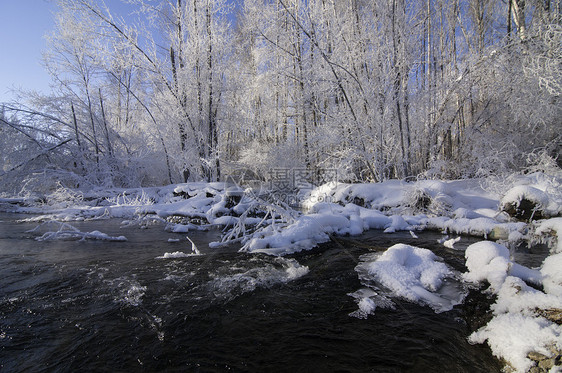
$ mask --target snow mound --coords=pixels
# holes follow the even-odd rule
[[[466,265],[468,272],[463,276],[466,281],[477,283],[483,281],[488,281],[493,289],[499,289],[505,280],[509,267],[509,249],[502,245],[489,241],[482,241],[471,245],[465,250]]]
[[[382,291],[386,290],[390,295],[431,307],[436,312],[442,312],[450,310],[464,299],[464,291],[453,284],[456,274],[430,250],[402,244],[397,244],[387,249],[383,254],[368,254],[361,257],[361,261],[355,268],[362,282]]]
[[[500,289],[508,275],[515,275],[527,281],[539,284],[542,278],[540,271],[530,269],[513,262],[510,259],[510,253],[508,248],[500,244],[489,241],[482,241],[471,245],[465,250],[466,266],[469,271],[462,275],[465,281],[476,283],[486,281],[489,283],[492,291],[496,291]]]
[[[559,207],[557,203],[551,202],[547,193],[539,189],[529,185],[517,185],[507,192],[500,202],[500,210],[506,212],[511,216],[521,220],[525,220],[542,219],[546,217],[555,215],[558,213]]]
[[[495,314],[510,313],[518,313],[529,316],[535,316],[538,309],[562,309],[562,298],[556,294],[541,291],[533,288],[528,285],[521,279],[515,276],[508,276],[497,294],[498,296],[496,302],[491,307]]]

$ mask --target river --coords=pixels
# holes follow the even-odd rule
[[[432,249],[452,267],[462,270],[463,250],[450,250],[436,243],[441,234],[420,232],[416,240],[408,232],[389,234],[371,230],[360,236],[323,244],[318,248],[285,258],[239,253],[235,246],[211,250],[206,244],[221,237],[218,230],[188,233],[203,254],[177,258],[161,259],[165,252],[191,252],[184,235],[165,232],[162,226],[120,228],[118,219],[70,223],[82,231],[98,230],[113,236],[126,236],[128,240],[123,242],[91,241],[35,241],[36,234],[26,232],[38,224],[16,222],[28,216],[0,213],[0,370],[7,372],[154,372],[159,371],[176,372],[368,372],[499,372],[502,368],[486,346],[468,344],[466,339],[470,332],[466,306],[457,306],[450,312],[435,313],[428,307],[397,300],[395,309],[379,309],[364,320],[349,315],[358,309],[355,300],[349,294],[363,288],[355,269],[360,256],[375,248],[385,248],[399,242]],[[463,238],[455,247],[461,248],[476,240]]]

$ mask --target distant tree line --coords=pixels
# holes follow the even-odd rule
[[[43,62],[53,78],[53,92],[48,95],[25,93],[21,101],[0,105],[1,182],[3,190],[30,189],[48,181],[76,187],[153,185],[191,180],[220,180],[248,169],[254,177],[265,178],[271,168],[337,169],[344,181],[380,181],[391,178],[425,177],[458,178],[519,171],[533,162],[556,159],[561,149],[562,107],[562,12],[560,0],[246,0],[236,9],[227,0],[133,0],[134,14],[122,19],[100,0],[60,0],[55,29],[49,36]]]

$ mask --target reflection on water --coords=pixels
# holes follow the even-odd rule
[[[351,294],[363,288],[355,269],[360,256],[372,249],[389,247],[398,241],[432,249],[454,269],[463,270],[463,249],[470,241],[464,238],[451,250],[435,244],[440,235],[424,233],[416,241],[408,232],[389,235],[378,232],[368,232],[362,236],[323,245],[317,249],[284,258],[237,253],[237,248],[209,249],[207,243],[219,237],[220,231],[188,233],[202,254],[163,258],[165,253],[191,253],[191,245],[182,234],[165,232],[161,226],[120,229],[116,220],[71,223],[81,231],[98,230],[111,236],[127,236],[126,242],[86,241],[34,241],[33,234],[24,233],[36,224],[15,224],[16,215],[1,214],[0,222],[0,366],[5,372],[78,371],[300,371],[314,372],[337,371],[362,372],[367,371],[386,372],[434,370],[461,372],[499,372],[499,365],[485,346],[471,346],[465,340],[469,333],[461,307],[437,315],[429,308],[394,299],[394,307],[376,309],[375,313],[365,318],[349,316],[357,311],[357,301]]]

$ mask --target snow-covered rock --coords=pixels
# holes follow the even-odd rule
[[[465,252],[467,272],[463,276],[466,281],[478,283],[477,282],[487,281],[493,289],[499,289],[507,276],[510,262],[509,257],[509,251],[505,246],[489,241],[483,241],[470,245]]]
[[[501,200],[500,203],[500,210],[506,212],[511,216],[517,219],[526,221],[534,219],[538,220],[550,215],[548,209],[550,203],[548,195],[540,189],[527,185],[518,185],[509,190]]]
[[[530,269],[513,262],[510,258],[510,253],[508,248],[500,244],[489,241],[483,241],[472,244],[465,250],[466,265],[468,272],[462,275],[466,281],[476,283],[486,281],[489,283],[492,291],[496,291],[501,288],[507,276],[513,275],[533,283],[540,284],[542,276],[539,271]]]
[[[546,292],[552,294],[562,297],[562,252],[550,256],[545,259],[540,270],[543,277],[543,286]]]
[[[562,253],[551,255],[544,260],[540,270],[531,269],[511,261],[508,248],[494,242],[482,241],[468,247],[465,254],[468,272],[463,275],[464,280],[475,282],[487,281],[490,285],[489,290],[497,295],[496,302],[492,305],[493,317],[490,322],[470,336],[469,341],[473,343],[488,343],[494,355],[505,360],[516,372],[526,372],[536,364],[529,356],[533,354],[539,354],[546,357],[553,357],[562,350],[562,329],[559,316],[562,311]],[[544,292],[529,286],[526,282],[534,283],[543,286]]]

